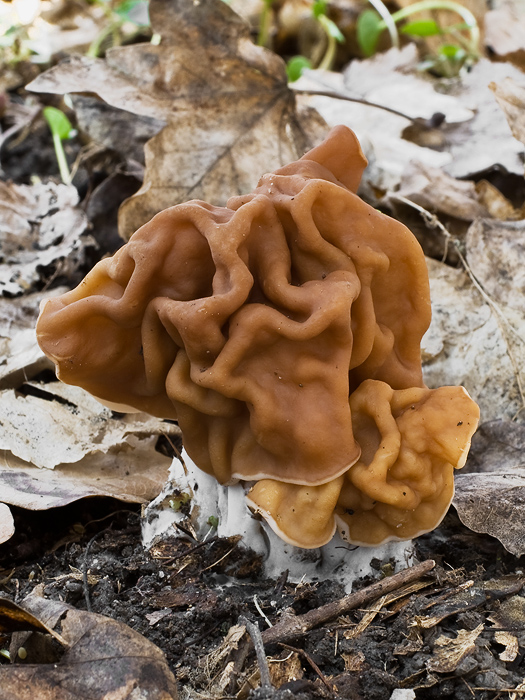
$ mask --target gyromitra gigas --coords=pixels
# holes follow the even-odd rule
[[[37,327],[38,340],[45,353],[55,362],[60,380],[83,387],[102,400],[120,408],[129,407],[179,421],[188,454],[202,470],[215,475],[219,483],[253,482],[246,499],[284,540],[307,549],[329,542],[338,524],[344,539],[360,544],[375,545],[390,539],[408,539],[436,527],[447,510],[453,494],[453,469],[463,466],[478,419],[478,408],[462,387],[426,388],[421,375],[420,341],[430,322],[429,284],[424,255],[414,236],[404,226],[361,201],[356,192],[366,162],[354,133],[342,126],[332,130],[327,139],[296,162],[262,177],[253,194],[232,197],[224,208],[193,201],[164,210],[136,232],[112,258],[101,260],[76,289],[45,303]]]

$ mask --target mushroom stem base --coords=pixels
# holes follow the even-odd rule
[[[254,517],[245,502],[245,494],[250,485],[241,483],[227,487],[220,485],[212,476],[200,471],[183,449],[182,457],[184,464],[175,458],[170,468],[169,480],[161,493],[146,509],[143,521],[142,537],[144,545],[148,548],[155,542],[174,533],[175,524],[190,525],[198,539],[204,539],[213,527],[209,522],[218,519],[216,534],[222,537],[242,535],[244,545],[263,557],[264,575],[275,579],[288,569],[288,580],[293,582],[322,580],[328,578],[341,582],[350,593],[354,581],[377,572],[377,562],[392,562],[396,568],[404,568],[413,564],[413,547],[411,541],[397,542],[392,541],[378,547],[357,547],[344,542],[337,533],[329,543],[317,549],[302,549],[289,544],[280,539],[265,522]]]

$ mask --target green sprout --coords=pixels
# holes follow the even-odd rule
[[[170,508],[176,512],[179,512],[183,506],[185,506],[191,499],[191,495],[185,492],[181,492],[180,494],[169,500],[169,504]]]
[[[54,147],[61,178],[64,184],[71,185],[71,174],[68,165],[62,142],[71,138],[77,134],[66,115],[61,110],[47,105],[43,110],[43,115],[49,127],[52,134]]]
[[[124,25],[133,25],[134,31],[129,35],[124,38],[131,39],[146,27],[149,27],[149,17],[147,20],[148,0],[123,0],[114,7],[111,4],[108,0],[92,0],[92,4],[97,5],[103,8],[107,21],[106,25],[91,44],[87,51],[87,55],[91,57],[98,57],[102,52],[102,48],[110,38],[112,47],[122,45]]]
[[[212,515],[208,518],[207,523],[211,527],[215,529],[217,529],[219,522],[219,520],[217,516]]]
[[[455,75],[468,58],[475,59],[479,54],[480,31],[474,15],[464,6],[453,0],[422,0],[391,14],[385,6],[382,0],[369,0],[376,10],[367,9],[359,16],[357,24],[357,38],[362,51],[368,57],[375,53],[380,35],[387,28],[393,46],[399,49],[400,41],[396,24],[416,13],[433,10],[442,10],[454,12],[464,21],[454,25],[442,27],[433,19],[416,20],[407,23],[400,29],[401,33],[417,38],[450,35],[457,43],[447,42],[438,49],[437,56],[427,60],[421,67],[426,70],[431,68],[436,69],[444,75],[450,76]],[[468,39],[460,33],[468,31]]]
[[[332,68],[336,53],[337,43],[344,43],[345,37],[335,23],[326,15],[327,5],[327,0],[316,0],[312,8],[312,14],[319,23],[326,35],[327,39],[327,48],[318,68],[328,70]]]
[[[314,18],[319,24],[323,31],[326,37],[327,43],[326,49],[322,58],[316,68],[330,70],[332,67],[336,56],[337,43],[344,43],[345,38],[335,22],[328,17],[326,13],[327,9],[327,0],[316,0],[312,7],[312,14]],[[298,55],[291,58],[287,63],[287,74],[289,82],[293,82],[299,79],[305,69],[309,69],[314,67],[310,59],[302,55]]]

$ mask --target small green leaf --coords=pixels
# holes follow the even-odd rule
[[[60,110],[50,106],[48,106],[43,109],[43,115],[53,135],[57,135],[62,140],[68,140],[74,133],[73,127],[65,114]]]
[[[335,22],[334,22],[325,15],[319,15],[318,20],[328,35],[340,43],[345,43],[345,38]]]
[[[383,30],[382,20],[379,14],[373,10],[364,10],[359,16],[357,22],[357,39],[360,47],[365,56],[371,56],[375,53],[380,34]]]
[[[207,522],[211,527],[216,528],[218,527],[219,521],[218,517],[212,515],[212,516],[209,517]]]
[[[300,78],[304,70],[312,68],[312,65],[310,60],[304,56],[300,55],[295,56],[288,61],[286,69],[289,82],[294,82]]]
[[[326,10],[327,4],[326,0],[316,0],[312,7],[312,13],[314,17],[318,19],[322,15],[326,15]]]
[[[425,37],[438,35],[442,33],[438,24],[433,20],[420,20],[408,23],[401,28],[401,32],[412,36]]]
[[[446,58],[451,59],[459,60],[463,59],[465,55],[465,51],[459,46],[454,44],[444,44],[438,48],[439,53]]]

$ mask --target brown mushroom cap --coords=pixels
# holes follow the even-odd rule
[[[305,547],[330,538],[334,528],[334,494],[342,487],[344,494],[356,487],[347,474],[361,472],[360,455],[369,451],[358,435],[361,428],[350,399],[368,378],[387,385],[394,392],[418,387],[423,392],[419,343],[430,322],[428,277],[423,252],[407,228],[364,203],[355,193],[366,162],[354,134],[344,126],[335,128],[325,142],[298,161],[262,178],[253,194],[232,198],[224,208],[195,201],[165,210],[140,229],[112,258],[100,261],[75,290],[45,303],[36,330],[41,349],[55,362],[60,380],[81,386],[103,400],[179,421],[188,453],[197,465],[225,484],[241,479],[258,482],[249,499],[285,538]],[[323,503],[317,523],[301,536],[300,527],[276,525],[297,519],[309,503]],[[297,509],[285,517],[279,489],[295,484]]]

